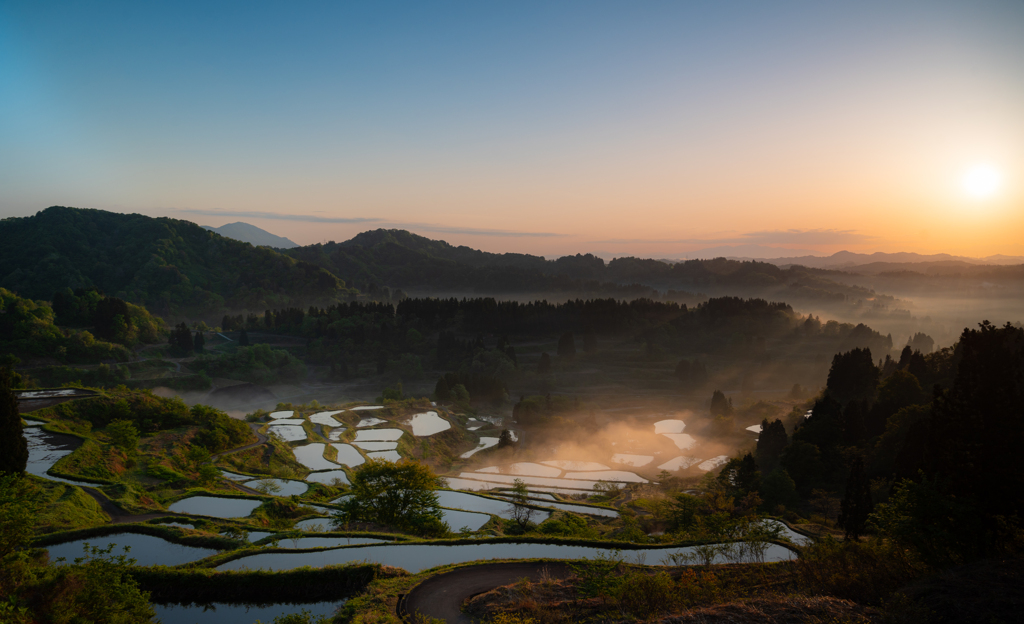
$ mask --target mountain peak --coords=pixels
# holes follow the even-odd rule
[[[288,249],[300,246],[287,238],[278,236],[250,224],[242,222],[234,222],[217,227],[207,226],[200,226],[206,229],[232,239],[249,243],[255,246],[267,246],[282,249]]]

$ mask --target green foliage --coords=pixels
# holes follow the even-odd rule
[[[49,306],[24,298],[4,288],[0,288],[0,351],[27,357],[46,357],[71,362],[94,362],[111,359],[126,362],[130,357],[130,352],[125,346],[97,340],[89,331],[71,331],[66,334],[55,324],[53,311]]]
[[[838,541],[829,536],[809,546],[804,548],[796,564],[803,585],[808,592],[833,596],[871,605],[880,605],[894,592],[923,573],[924,568],[908,555],[907,551],[895,543],[877,539],[866,542]]]
[[[538,526],[538,531],[543,534],[548,535],[555,535],[565,537],[576,537],[584,539],[593,539],[598,537],[597,531],[589,525],[586,519],[579,515],[567,512],[557,517],[550,518]]]
[[[675,585],[671,577],[665,572],[650,573],[639,571],[630,571],[622,576],[616,591],[616,598],[620,611],[643,621],[648,621],[657,616],[671,611],[677,603],[677,595]]]
[[[529,525],[532,517],[535,511],[529,504],[528,498],[529,496],[528,486],[522,479],[516,478],[513,482],[513,487],[511,491],[509,510],[513,520],[518,526],[520,530],[526,529]]]
[[[773,510],[779,506],[794,507],[798,504],[799,499],[794,481],[783,468],[778,467],[762,480],[760,492],[765,508]]]
[[[575,575],[579,578],[578,589],[579,595],[583,597],[599,597],[605,600],[615,595],[620,579],[616,573],[622,568],[623,560],[621,552],[617,550],[612,550],[607,552],[601,552],[592,559],[584,557],[582,563],[573,563],[569,564]]]
[[[342,511],[334,516],[335,524],[343,524],[354,521],[371,522],[423,535],[442,536],[449,533],[451,529],[443,521],[443,515],[435,492],[443,483],[426,465],[407,461],[397,463],[384,460],[370,460],[354,470],[351,479],[351,495],[342,505]]]
[[[129,420],[114,420],[106,428],[106,432],[112,444],[116,447],[127,453],[132,453],[136,450],[139,440],[139,433],[133,422]]]
[[[0,368],[0,475],[11,474],[21,474],[25,471],[29,454],[22,426],[22,420],[18,410],[17,399],[11,389],[11,378],[10,371],[6,368]]]
[[[270,249],[228,239],[187,221],[53,206],[30,217],[5,219],[0,227],[0,275],[6,276],[2,285],[29,297],[43,299],[66,287],[93,287],[166,316],[202,313],[222,313],[228,309],[259,309],[266,306],[285,306],[294,302],[331,301],[349,294],[343,282],[323,269],[292,259]]]
[[[271,624],[328,624],[331,620],[326,616],[319,615],[319,616],[314,615],[306,609],[302,609],[300,613],[287,614],[275,617]],[[255,624],[262,624],[261,620],[256,620]]]
[[[911,550],[926,564],[933,567],[943,567],[963,562],[977,557],[984,552],[987,535],[977,509],[970,500],[963,500],[950,496],[946,485],[921,475],[918,482],[904,480],[896,485],[887,503],[878,505],[870,519],[880,532],[894,543]]]
[[[0,475],[0,562],[29,542],[33,533],[32,529],[37,511],[39,488],[27,477],[17,474]]]
[[[195,370],[204,372],[211,377],[222,377],[247,381],[263,385],[289,381],[296,381],[305,377],[307,373],[306,366],[288,351],[280,349],[272,349],[269,345],[261,344],[250,347],[239,347],[234,352],[220,355],[206,355],[197,357],[189,366]]]
[[[49,609],[52,622],[62,624],[77,624],[81,622],[100,622],[112,624],[131,624],[148,621],[155,617],[155,612],[149,604],[149,594],[140,590],[138,584],[130,574],[130,569],[136,560],[128,558],[129,547],[125,547],[125,554],[112,554],[114,544],[104,548],[86,545],[84,557],[75,559],[74,565],[58,567],[49,588],[50,600]],[[74,588],[71,592],[63,589]]]
[[[206,405],[196,404],[190,410],[190,415],[193,421],[199,428],[191,443],[202,447],[205,451],[214,453],[241,445],[253,437],[250,429],[244,421],[232,418],[222,411]],[[193,456],[192,461],[207,461],[201,457],[197,458]]]

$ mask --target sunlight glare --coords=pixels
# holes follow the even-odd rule
[[[979,199],[984,199],[993,196],[998,190],[1002,181],[1000,173],[994,168],[988,165],[977,165],[969,170],[964,176],[962,181],[962,185],[965,192],[972,197]]]

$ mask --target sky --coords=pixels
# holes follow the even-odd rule
[[[515,251],[551,256],[582,252],[674,258],[707,248],[731,248],[760,257],[857,251],[1024,255],[1024,1],[766,2],[530,2],[36,2],[0,0],[0,217],[27,216],[54,204],[178,218],[214,226],[241,220],[303,244],[347,239],[361,231],[391,227],[495,252]]]

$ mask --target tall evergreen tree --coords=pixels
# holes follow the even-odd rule
[[[546,352],[542,352],[538,365],[538,373],[547,373],[551,371],[551,358]]]
[[[862,535],[869,516],[873,510],[869,481],[865,472],[862,458],[856,457],[853,462],[846,486],[846,493],[841,505],[838,521],[846,533],[846,538],[856,540]]]
[[[193,341],[193,348],[195,352],[201,354],[204,352],[205,344],[205,338],[202,332],[197,331],[194,336]]]
[[[557,349],[557,356],[564,358],[571,358],[575,356],[576,350],[573,333],[571,332],[564,332],[559,339]]]
[[[870,349],[862,349],[858,348],[847,353],[835,354],[828,376],[826,387],[829,396],[844,405],[851,400],[859,399],[869,401],[873,400],[877,389],[880,373],[873,361]]]
[[[770,474],[778,466],[780,458],[789,441],[788,435],[781,420],[777,419],[773,423],[764,418],[756,449],[756,455],[758,466],[763,474]]]
[[[18,411],[17,399],[11,388],[11,371],[5,367],[0,369],[0,475],[7,474],[20,474],[25,472],[29,453],[21,422],[21,417]]]
[[[440,377],[435,386],[434,395],[437,401],[448,401],[450,398],[450,389],[444,377]]]
[[[250,346],[250,340],[247,331],[243,328],[240,333],[238,341],[240,346]]]
[[[733,410],[731,403],[720,390],[715,390],[711,399],[710,412],[713,416],[728,416],[732,414]]]

